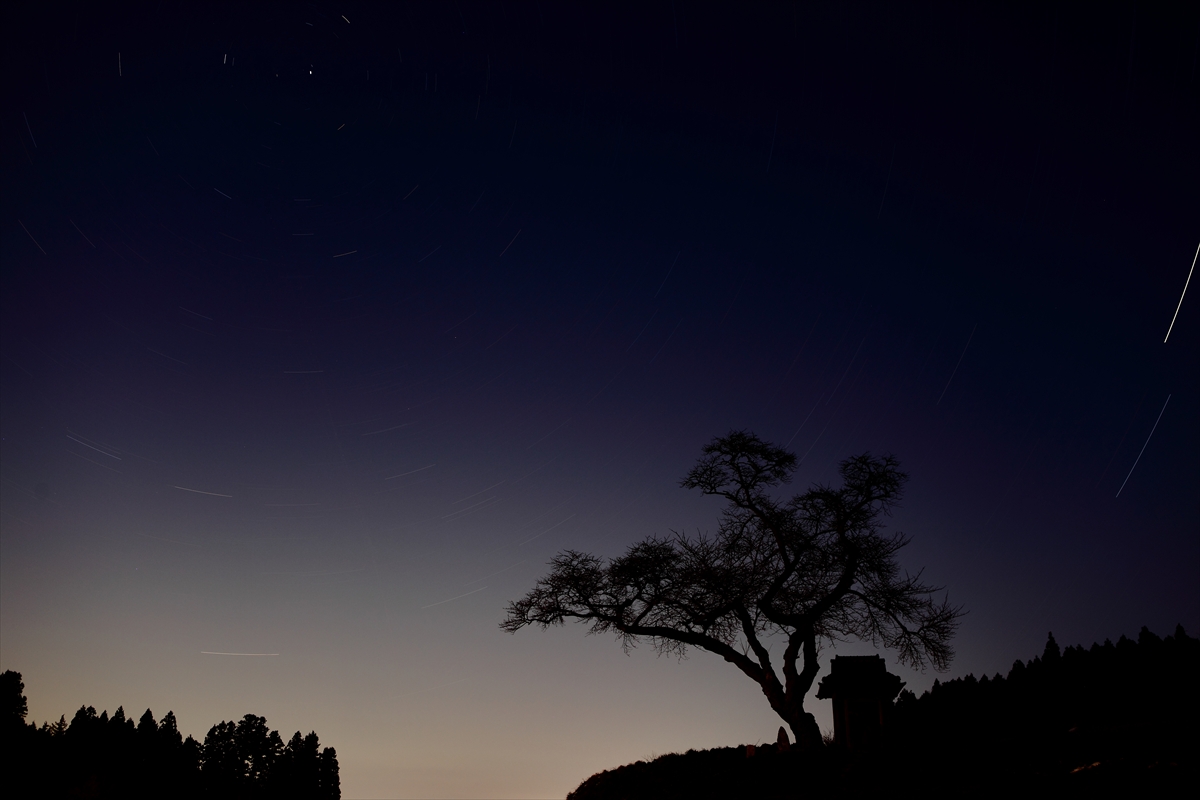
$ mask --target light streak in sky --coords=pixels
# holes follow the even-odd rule
[[[485,351],[490,349],[497,344],[514,331],[517,326],[514,325],[500,337],[484,348]]]
[[[411,695],[419,692],[432,691],[461,683],[470,680],[470,678],[463,678],[426,689],[416,689],[393,696],[389,699],[397,699]]]
[[[175,362],[185,366],[189,366],[187,363],[169,356],[165,354],[151,348],[147,347],[148,351],[167,359]]]
[[[657,357],[671,340],[674,334],[682,323],[682,320],[680,320],[659,349],[647,364],[647,367],[657,359]]]
[[[811,417],[817,406],[823,398],[823,393],[818,399],[818,400],[801,425],[785,445],[785,449],[788,447]]]
[[[442,517],[442,519],[447,519],[461,515],[467,512],[497,500],[498,496],[492,496],[469,506]]]
[[[74,437],[69,434],[65,434],[67,438],[80,444],[103,454],[117,460],[123,460],[119,457],[111,454],[90,445]]]
[[[1197,258],[1200,254],[1200,244],[1198,244],[1197,250],[1194,256],[1193,262],[1180,299],[1166,335],[1163,342],[1166,343],[1175,322],[1181,306],[1183,298],[1190,283],[1190,279],[1194,270]]]
[[[29,237],[43,254],[43,255],[47,255],[44,250],[33,236],[29,231],[22,221],[18,219],[18,221],[21,226],[25,231]]]
[[[518,546],[523,545],[538,538],[563,524],[576,516],[576,514],[572,514],[560,522],[533,536],[518,543]]]
[[[653,299],[656,299],[658,295],[669,278],[678,259],[681,253],[681,249],[677,254],[670,267],[666,276],[663,280],[655,294]]]
[[[249,656],[253,657],[270,656],[278,656],[281,654],[275,653],[243,653],[223,652],[201,651],[201,654],[224,656]]]
[[[829,399],[825,403],[826,407],[831,402],[832,398],[840,387],[851,368],[862,346],[865,342],[866,337],[865,334],[859,346],[854,355],[848,364],[846,370],[831,394]]]
[[[822,311],[818,316],[800,347],[781,380],[781,385],[786,379],[797,362],[800,356],[804,351],[813,331],[823,315]]]
[[[477,312],[473,312],[469,315],[453,325],[450,328],[443,332],[443,336],[444,335],[449,333],[461,325],[475,316],[479,312],[475,311]]]
[[[569,417],[549,432],[527,447],[526,452],[536,446],[570,422],[572,418]]]
[[[522,230],[520,228],[517,233],[501,253],[500,256],[503,256],[511,246],[516,240]],[[515,134],[515,125],[514,127],[514,136]],[[511,141],[510,144],[511,147]]]
[[[526,560],[522,560],[503,569],[490,574],[474,581],[464,584],[465,587],[482,581],[494,576],[515,568],[516,567],[526,563]]]
[[[135,535],[145,538],[177,544],[193,547],[202,547],[202,545],[189,542],[141,533],[135,531],[134,534]]]
[[[804,462],[808,455],[820,440],[829,425],[828,421],[825,426],[811,446],[800,459],[797,465],[798,466]]]
[[[176,485],[174,488],[190,492],[203,494],[213,496],[224,497],[229,498],[233,497],[232,495],[216,493],[193,489]]]
[[[643,328],[627,348],[626,352],[628,353],[640,338],[640,337],[645,331],[656,316],[659,309],[657,307]]]
[[[507,482],[503,480],[501,481],[463,498],[458,501],[454,501],[451,505],[455,505],[477,496],[497,487]]]
[[[420,607],[422,609],[426,609],[454,601],[455,600],[480,592],[488,588],[485,586],[467,593],[432,604]]]
[[[575,497],[571,496],[542,513],[529,520],[525,524],[523,527],[527,528],[531,526],[536,522],[550,515],[571,501]]]
[[[76,229],[94,249],[97,249],[91,241],[73,221],[69,217],[69,220]]]
[[[361,572],[365,571],[365,568],[331,571],[288,572],[284,571],[266,572],[260,574],[275,576],[277,575],[306,577],[315,576],[340,575]]]
[[[384,480],[392,480],[392,479],[409,475],[429,469],[437,465],[435,464],[431,464],[408,472],[402,473],[385,478]]]
[[[977,328],[977,323],[973,328],[973,329],[964,350],[959,359],[953,372],[935,406],[939,405],[950,385],[965,355],[973,337],[974,333]]]
[[[95,461],[84,456],[69,450],[66,451],[79,458],[95,465],[114,472],[118,474],[125,474],[120,471]]]
[[[1170,399],[1170,394],[1164,404],[1163,409],[1161,410],[1151,431],[1139,454],[1125,480],[1122,484],[1116,495],[1118,497],[1131,476],[1147,446],[1161,418]]]
[[[394,426],[387,428],[360,434],[362,436],[373,435],[388,432],[410,426],[414,423],[407,423],[400,425]]]

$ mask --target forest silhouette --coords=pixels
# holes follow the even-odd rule
[[[27,706],[21,674],[10,670],[0,675],[0,702],[3,706],[3,787],[8,797],[157,798],[161,797],[202,798],[337,800],[341,797],[337,755],[333,747],[321,748],[315,731],[303,736],[298,730],[285,745],[279,733],[268,728],[266,718],[247,713],[239,722],[223,721],[210,728],[202,743],[180,733],[174,713],[170,711],[158,722],[148,708],[135,723],[120,706],[110,717],[105,710],[98,715],[92,706],[82,706],[68,723],[64,714],[56,723],[27,724]]]
[[[919,697],[907,689],[894,701],[880,743],[870,751],[850,751],[829,741],[815,752],[771,744],[751,749],[743,746],[667,755],[595,774],[568,796],[570,800],[623,800],[752,796],[758,798],[897,796],[1009,796],[1017,792],[1087,797],[1149,796],[1197,785],[1200,739],[1196,721],[1200,712],[1200,642],[1179,627],[1163,639],[1143,627],[1136,641],[1123,636],[1116,642],[1060,648],[1051,633],[1042,654],[1026,662],[1017,659],[1007,674],[938,681]]]

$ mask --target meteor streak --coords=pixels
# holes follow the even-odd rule
[[[394,426],[387,428],[360,434],[362,436],[373,435],[400,429],[411,425],[414,423],[407,423],[400,425]]]
[[[502,252],[501,252],[500,256],[503,256],[511,246],[516,240],[519,235],[521,231],[520,228],[517,233]],[[515,132],[515,126],[514,129]]]
[[[956,364],[954,370],[935,406],[940,405],[941,399],[943,399],[959,368],[973,338],[974,333],[977,328],[977,323],[973,328],[963,352],[960,354],[960,358]]]
[[[522,560],[501,570],[492,573],[474,581],[464,584],[464,586],[480,582],[489,578],[507,571],[526,563],[526,560]]]
[[[573,514],[540,533],[533,536],[518,543],[518,546],[523,545],[538,538],[563,524],[576,516],[576,514]]]
[[[453,601],[482,591],[489,588],[485,586],[462,595],[458,596],[432,604],[420,607],[422,609],[426,609]]]
[[[820,401],[823,397],[823,392],[814,405],[810,412],[797,430],[789,440],[784,448],[788,447],[811,417]]]
[[[116,460],[123,460],[119,457],[111,454],[84,442],[66,433],[66,438],[70,439],[84,446],[94,450]]]
[[[1183,298],[1190,283],[1190,279],[1194,270],[1197,258],[1200,254],[1200,244],[1198,246],[1188,277],[1185,282],[1185,286],[1176,310],[1171,322],[1167,333],[1164,339],[1164,343],[1166,343],[1175,322],[1181,306]]]
[[[1170,399],[1171,395],[1169,395],[1163,406],[1149,435],[1131,469],[1122,485],[1118,491],[1116,497],[1118,497],[1132,474],[1149,442],[1152,437]]]
[[[417,473],[431,468],[437,465],[435,464],[432,464],[413,470],[388,477],[383,480],[391,480],[395,478],[401,477]]]
[[[469,678],[464,678],[425,689],[419,689],[413,690],[392,696],[390,699],[397,699],[411,695],[419,692],[428,691],[432,691],[461,683],[471,679]]]
[[[199,490],[178,486],[174,486],[174,488],[190,492],[203,494],[213,496],[224,497],[229,498],[233,497],[232,495],[216,493]]]

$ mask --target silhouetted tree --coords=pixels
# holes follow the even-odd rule
[[[239,794],[243,788],[245,766],[238,748],[236,737],[236,723],[223,721],[210,728],[203,741],[201,768],[206,789],[213,793],[231,796]]]
[[[314,731],[304,737],[298,730],[287,744],[276,766],[271,784],[275,793],[281,797],[297,798],[301,800],[335,800],[340,797],[340,785],[336,753],[333,748],[326,748],[321,752],[318,735]]]
[[[183,739],[178,729],[176,718],[172,711],[168,711],[159,724],[157,733],[159,741],[168,747],[179,747],[182,743]]]
[[[307,776],[315,786],[317,761],[318,755],[315,751],[315,741],[310,763],[306,753],[305,739],[300,732],[296,731],[285,747],[273,779],[274,788],[282,794],[299,797]]]
[[[268,730],[265,718],[247,714],[239,723],[223,722],[210,728],[202,749],[202,772],[207,790],[214,796],[256,798],[288,798],[334,800],[341,797],[336,752],[330,747],[321,752],[316,732],[303,736],[297,731],[285,747],[277,731]]]
[[[21,673],[9,670],[0,675],[0,750],[6,763],[0,773],[0,787],[6,796],[13,797],[20,796],[28,790],[30,784],[19,768],[28,765],[34,753],[36,730],[25,722],[27,714],[27,699],[24,695],[24,685]]]
[[[238,724],[235,733],[235,738],[240,758],[243,764],[243,779],[250,784],[262,786],[269,780],[271,770],[285,747],[277,731],[271,731],[266,724],[266,718],[247,713]]]
[[[340,784],[339,767],[335,748],[327,747],[321,751],[318,772],[319,800],[341,800]]]
[[[932,597],[939,589],[900,569],[895,556],[909,541],[902,533],[884,535],[882,518],[899,502],[906,477],[895,458],[860,455],[841,462],[841,488],[819,485],[788,500],[776,499],[769,490],[789,481],[796,467],[796,456],[747,432],[733,432],[710,443],[680,485],[726,499],[716,536],[649,538],[630,547],[626,554],[605,563],[594,555],[568,550],[553,558],[550,571],[526,596],[510,604],[501,627],[511,633],[533,623],[544,628],[572,619],[590,622],[593,633],[614,632],[627,650],[645,636],[660,653],[684,654],[690,645],[718,654],[759,684],[768,701],[804,747],[819,747],[822,737],[813,716],[803,709],[803,700],[820,670],[819,655],[822,647],[851,638],[896,650],[901,663],[945,669],[954,655],[950,643],[962,611]],[[780,677],[766,643],[771,635],[785,638]]]
[[[23,693],[24,687],[21,673],[7,670],[0,677],[0,713],[3,717],[3,723],[7,726],[14,726],[19,723],[23,729],[28,711],[27,700]]]

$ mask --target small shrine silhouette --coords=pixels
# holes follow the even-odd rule
[[[892,707],[892,702],[905,684],[899,676],[888,673],[882,656],[836,656],[831,661],[831,672],[819,682],[816,698],[831,699],[833,704],[834,732],[834,744],[852,750],[865,750],[873,748],[879,741]]]

